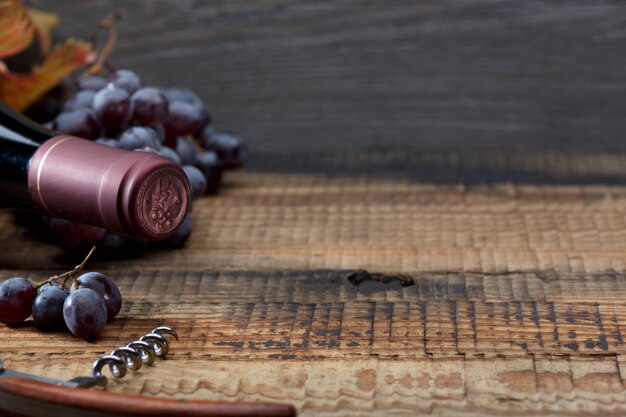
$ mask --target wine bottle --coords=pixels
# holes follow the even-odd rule
[[[0,206],[18,208],[35,208],[51,216],[103,227],[128,237],[144,240],[159,240],[170,236],[185,217],[188,207],[191,189],[183,169],[164,158],[150,152],[130,152],[50,130],[19,114],[0,102]]]

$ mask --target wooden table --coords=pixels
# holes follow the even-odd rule
[[[246,170],[229,173],[220,194],[200,200],[193,210],[194,233],[184,250],[148,251],[133,259],[91,263],[90,269],[105,271],[117,281],[125,298],[123,309],[96,343],[86,343],[65,333],[50,335],[38,332],[31,323],[15,329],[0,327],[0,354],[9,367],[51,377],[69,378],[87,373],[93,359],[163,323],[176,328],[181,337],[166,360],[109,385],[108,390],[172,398],[285,402],[295,405],[303,416],[410,415],[604,415],[625,413],[626,315],[626,160],[622,141],[624,96],[618,92],[623,69],[607,64],[623,59],[624,32],[616,29],[623,6],[603,6],[578,9],[537,1],[529,13],[478,0],[465,7],[446,1],[384,8],[351,6],[347,15],[335,15],[332,8],[273,2],[274,14],[261,14],[261,7],[239,1],[218,5],[183,5],[167,20],[165,3],[137,2],[130,8],[147,19],[137,27],[123,22],[118,60],[125,66],[136,67],[154,82],[172,76],[170,55],[222,76],[216,84],[207,83],[206,72],[189,81],[204,94],[216,93],[216,110],[235,126],[238,117],[254,151]],[[361,23],[388,23],[380,29],[380,53],[404,57],[398,37],[448,63],[461,52],[478,45],[482,59],[469,60],[469,72],[450,65],[427,81],[429,65],[418,60],[412,68],[419,77],[387,84],[389,91],[356,92],[394,63],[363,56],[364,66],[342,96],[341,82],[355,61],[311,66],[312,84],[299,84],[297,73],[285,73],[282,91],[276,69],[303,69],[319,57],[315,42],[327,42],[357,58]],[[75,265],[59,248],[14,225],[10,214],[0,214],[0,276],[22,275],[37,280]],[[59,11],[70,22],[63,30],[77,30],[88,15],[108,9],[112,3],[59,1]],[[157,52],[136,56],[150,28],[170,22],[159,36],[168,37],[161,70],[152,64]],[[216,55],[229,51],[221,69],[199,59],[202,51]],[[481,67],[486,75],[481,88],[459,92],[477,75]],[[274,67],[256,59],[268,50],[283,57]],[[424,44],[437,39],[452,49],[449,56]],[[590,27],[600,31],[586,44],[570,45],[568,39],[586,39]],[[279,51],[303,54],[293,64]],[[565,71],[576,58],[582,58],[578,71]],[[203,26],[215,13],[217,29]],[[308,34],[289,43],[286,33]],[[323,117],[322,104],[327,103],[331,121]],[[492,32],[473,30],[492,22]],[[193,72],[189,65],[180,65],[183,74]],[[315,94],[316,79],[326,88]],[[434,25],[446,17],[446,30]],[[387,125],[376,126],[376,113]],[[507,83],[513,67],[519,72]]]

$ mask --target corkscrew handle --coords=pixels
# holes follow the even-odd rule
[[[297,415],[292,405],[260,403],[214,402],[156,398],[109,393],[105,391],[70,388],[18,377],[0,378],[0,415],[18,415],[26,417],[47,417],[57,415],[72,417],[103,417],[107,416],[126,417],[232,417],[236,416],[247,417],[288,417]]]

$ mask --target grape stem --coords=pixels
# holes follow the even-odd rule
[[[97,57],[95,61],[81,76],[81,77],[98,74],[101,72],[104,66],[111,67],[108,59],[114,48],[117,40],[117,32],[115,24],[116,21],[123,16],[123,12],[120,10],[116,10],[101,19],[94,28],[90,37],[90,41],[95,50],[97,38],[99,30],[103,29],[107,31],[107,35],[105,43],[100,49]]]
[[[76,275],[81,271],[88,261],[94,252],[97,246],[94,245],[81,263],[79,264],[73,269],[64,273],[52,276],[44,281],[34,284],[33,287],[36,290],[41,287],[47,284],[51,284],[52,281],[64,278],[60,288],[65,289],[66,284],[69,278],[71,279],[76,290],[77,286],[78,288],[79,281]]]

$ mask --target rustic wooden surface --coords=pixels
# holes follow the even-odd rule
[[[228,174],[220,195],[204,198],[193,208],[194,233],[185,250],[148,251],[133,259],[91,263],[91,268],[107,271],[118,283],[126,299],[121,313],[96,343],[86,343],[67,334],[44,335],[29,323],[16,329],[0,328],[0,353],[8,367],[52,377],[69,378],[87,373],[92,360],[161,323],[175,327],[182,336],[167,359],[110,385],[108,390],[172,398],[276,401],[294,404],[304,416],[409,415],[623,415],[626,411],[626,187],[624,63],[624,5],[608,2],[399,2],[382,7],[373,2],[342,1],[329,4],[298,1],[160,2],[53,1],[67,23],[62,34],[87,34],[94,18],[119,5],[128,8],[114,62],[138,70],[150,83],[171,85],[184,83],[200,91],[216,109],[218,124],[243,132],[254,150],[247,170]],[[22,275],[35,279],[66,270],[76,262],[60,249],[13,223],[10,213],[0,214],[0,277]]]

